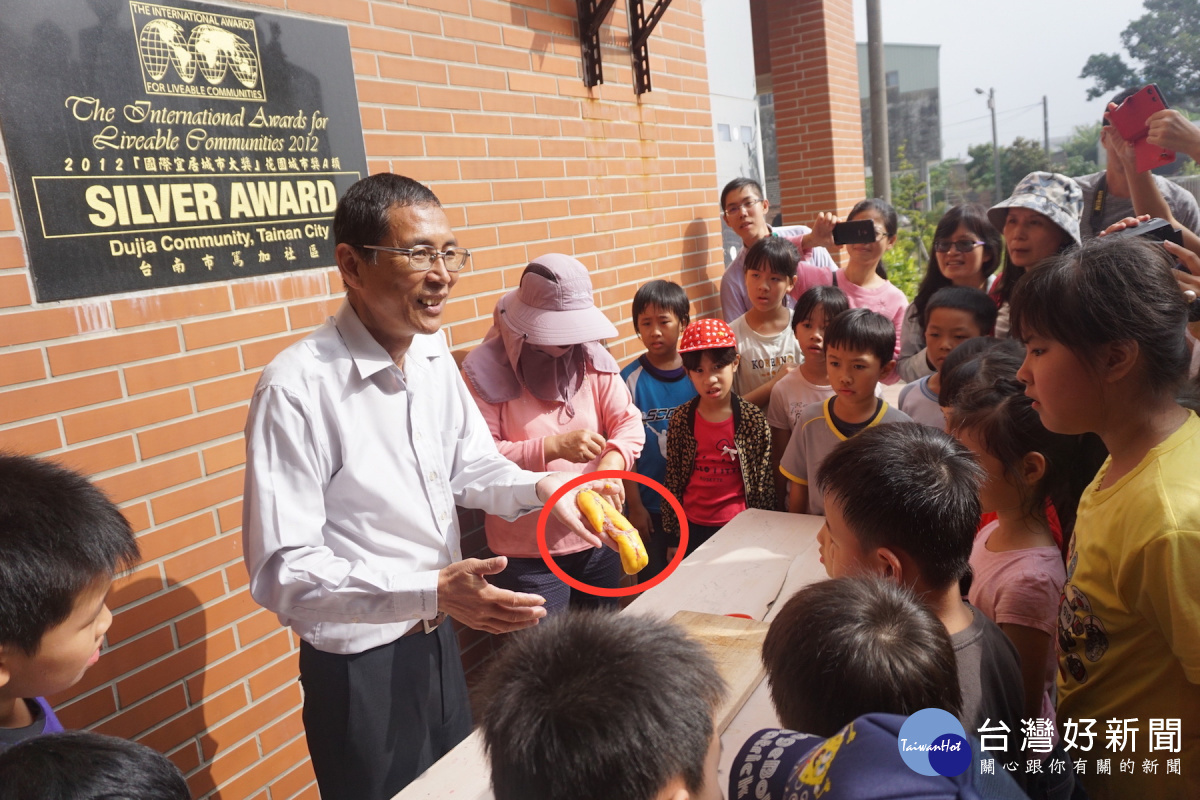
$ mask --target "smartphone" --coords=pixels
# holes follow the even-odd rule
[[[1107,118],[1121,136],[1134,147],[1138,172],[1143,172],[1173,162],[1176,156],[1175,152],[1152,145],[1145,140],[1148,134],[1148,118],[1155,113],[1169,107],[1155,84],[1150,84],[1129,97],[1119,106],[1107,114]]]
[[[835,224],[833,228],[834,243],[838,245],[859,244],[872,243],[878,239],[874,220],[867,219],[848,222],[840,222]]]
[[[1124,238],[1145,237],[1152,240],[1165,241],[1170,241],[1178,245],[1183,246],[1182,230],[1173,227],[1169,221],[1159,218],[1153,218],[1134,227],[1129,227],[1111,234],[1107,234],[1105,238]]]

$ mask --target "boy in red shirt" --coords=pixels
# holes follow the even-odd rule
[[[692,552],[745,508],[774,509],[775,493],[770,468],[771,431],[762,411],[733,392],[733,379],[739,361],[736,338],[726,323],[717,319],[698,319],[684,330],[678,349],[686,370],[699,395],[672,413],[667,438],[666,486],[687,509],[689,534],[687,554]],[[669,503],[663,506],[663,526],[668,535],[678,540],[680,524]]]

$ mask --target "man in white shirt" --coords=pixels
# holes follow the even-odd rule
[[[399,175],[379,174],[352,185],[335,212],[336,259],[348,294],[342,308],[317,331],[279,354],[265,370],[254,393],[246,429],[247,459],[243,536],[252,596],[301,636],[300,675],[305,694],[304,721],[311,756],[323,800],[390,798],[471,732],[464,673],[449,616],[479,631],[506,632],[534,625],[545,614],[542,597],[492,587],[484,577],[504,570],[506,558],[462,559],[456,504],[511,518],[536,510],[573,474],[525,472],[500,455],[439,331],[447,298],[470,254],[458,244],[437,198],[425,185]],[[552,510],[571,529],[600,547],[601,539],[584,528],[571,491]]]

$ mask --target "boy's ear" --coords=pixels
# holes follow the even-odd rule
[[[7,661],[8,652],[6,650],[4,645],[0,645],[0,689],[9,683],[11,676]]]
[[[896,367],[896,361],[894,358],[883,365],[880,372],[879,379],[881,382],[892,374]]]
[[[870,556],[869,560],[872,572],[892,580],[901,586],[905,586],[903,564],[902,560],[893,549],[885,547],[878,547]]]

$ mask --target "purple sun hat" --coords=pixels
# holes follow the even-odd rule
[[[576,259],[567,255],[552,253],[535,258],[524,270],[518,288],[509,293],[502,308],[502,317],[509,328],[525,337],[527,344],[556,346],[571,345],[617,337],[618,331],[594,302],[592,285],[586,267]]]

